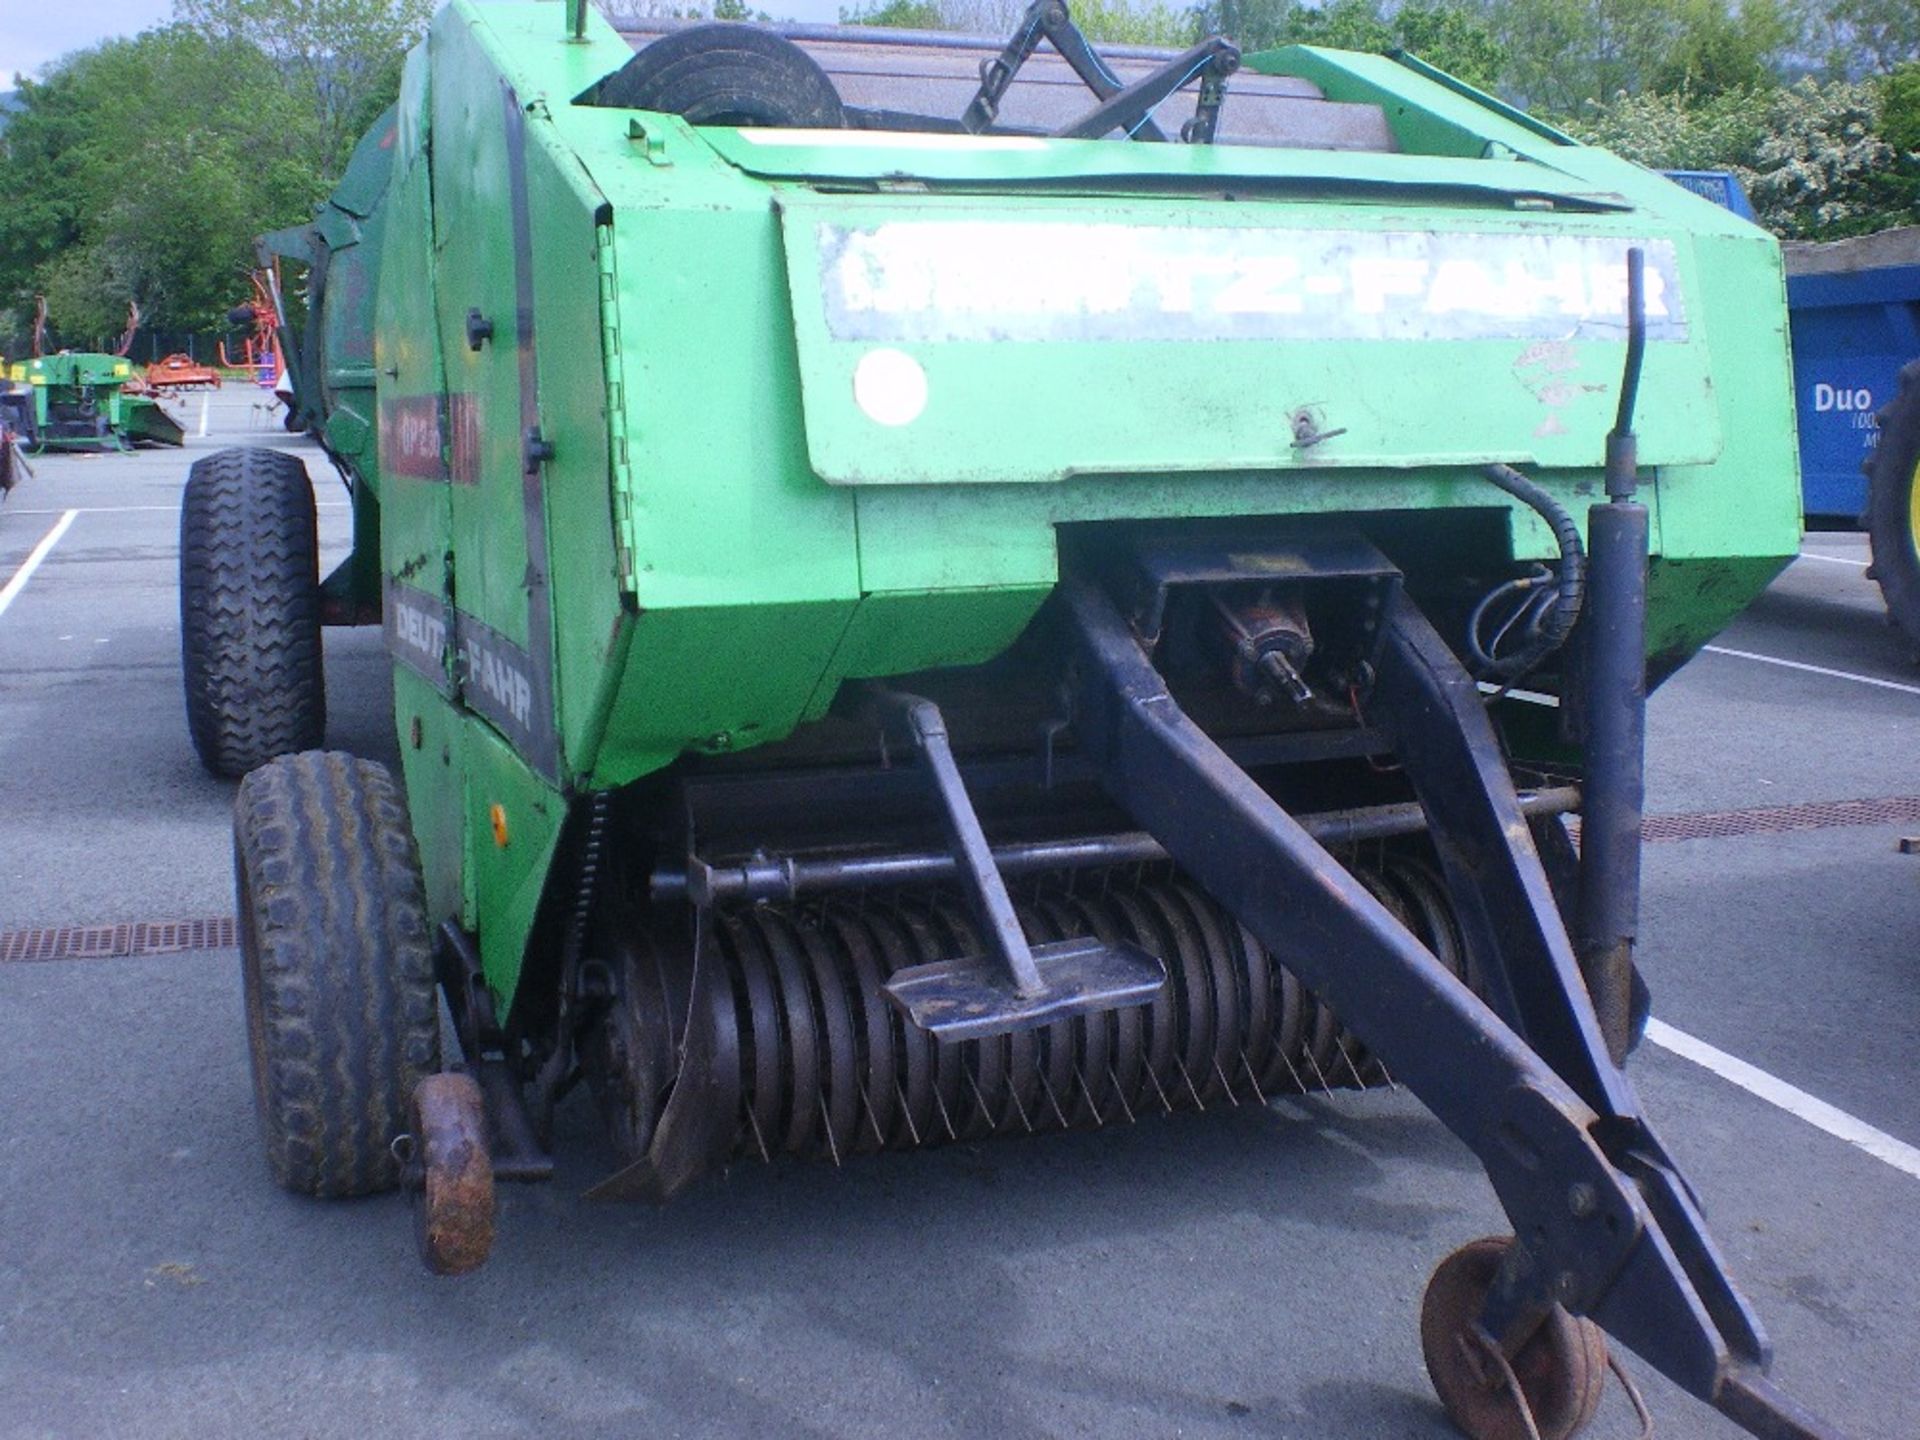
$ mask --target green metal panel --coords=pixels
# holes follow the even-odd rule
[[[465,885],[472,869],[468,864],[466,738],[468,722],[459,709],[429,682],[405,667],[395,667],[394,704],[400,735],[400,757],[407,791],[410,822],[418,846],[429,912],[437,920],[455,917],[470,928],[476,923],[476,901]]]
[[[624,783],[661,769],[685,752],[724,753],[784,739],[807,714],[809,703],[829,668],[853,607],[851,602],[827,601],[769,606],[750,612],[733,606],[687,607],[645,616],[636,625],[591,783],[596,787]]]
[[[1348,472],[1286,476],[1131,476],[1073,480],[1057,486],[996,486],[971,489],[876,487],[859,492],[862,574],[873,589],[911,589],[929,585],[1050,585],[1057,577],[1055,525],[1154,516],[1202,517],[1331,514],[1371,515],[1469,508],[1507,512],[1512,554],[1486,557],[1490,565],[1512,558],[1547,559],[1556,553],[1551,533],[1532,511],[1491,488],[1477,472],[1435,469],[1418,472]],[[1592,472],[1540,472],[1533,477],[1565,505],[1582,515],[1595,492],[1597,478]],[[1648,495],[1655,550],[1663,543],[1658,496]]]
[[[390,227],[381,257],[384,276],[376,307],[375,352],[381,375],[377,412],[377,463],[368,470],[378,485],[382,516],[383,572],[450,605],[451,504],[444,419],[445,374],[434,305],[438,281],[432,237],[431,177],[423,129],[414,136],[419,148],[402,150],[386,205]],[[408,75],[424,82],[425,69],[409,64]],[[443,681],[452,671],[445,658],[438,667]]]
[[[1431,154],[1276,149],[1245,146],[1126,145],[1110,141],[1056,140],[1019,136],[962,137],[895,132],[711,128],[699,132],[699,140],[742,171],[767,178],[881,182],[957,182],[974,191],[1074,182],[1112,188],[1149,177],[1169,188],[1185,187],[1201,193],[1231,186],[1237,194],[1315,195],[1347,204],[1422,197],[1447,203],[1507,208],[1520,199],[1555,200],[1574,210],[1614,211],[1632,208],[1624,197],[1539,159],[1510,154],[1484,159],[1484,138],[1472,149],[1472,158],[1436,158]],[[690,128],[675,116],[649,120],[648,130],[666,138],[673,158],[682,154]]]
[[[611,483],[610,412],[618,397],[610,391],[604,356],[602,289],[603,233],[594,222],[604,202],[571,152],[557,139],[542,113],[529,120],[527,155],[529,201],[535,222],[532,284],[539,383],[538,420],[543,433],[556,439],[553,459],[545,466],[543,493],[552,560],[553,618],[556,702],[565,772],[591,771],[628,642],[630,621],[620,602],[625,577],[616,556],[614,520],[618,498]]]
[[[737,209],[723,193],[701,207],[618,210],[613,226],[618,265],[627,448],[632,477],[633,590],[644,615],[688,605],[760,606],[858,597],[852,497],[822,487],[808,460],[804,433],[797,424],[800,381],[774,216],[762,192]]]
[[[1557,166],[1575,148],[1506,110],[1504,105],[1493,109],[1459,89],[1445,85],[1390,57],[1294,46],[1247,56],[1247,67],[1264,73],[1295,76],[1315,83],[1332,102],[1379,104],[1400,149],[1418,156],[1481,158],[1501,151],[1550,161]]]
[[[835,484],[1055,481],[1070,475],[1197,471],[1409,467],[1502,461],[1553,466],[1588,465],[1613,416],[1625,327],[1602,312],[1601,283],[1623,275],[1626,244],[1646,241],[1678,283],[1661,301],[1673,319],[1653,329],[1639,427],[1645,464],[1711,462],[1721,443],[1704,328],[1687,317],[1700,283],[1686,237],[1664,238],[1662,225],[1583,217],[1417,215],[1397,208],[1354,211],[1261,202],[887,199],[781,195],[804,390],[806,435],[815,471]],[[875,409],[859,383],[878,351],[920,386],[919,404],[904,417]],[[1301,446],[1290,418],[1304,409],[1328,440]],[[1301,255],[1327,255],[1345,274],[1302,269]],[[1324,277],[1345,290],[1322,300],[1312,289]],[[1523,273],[1539,287],[1511,309]],[[1471,384],[1432,384],[1445,375],[1474,377]]]
[[[356,485],[356,554],[369,540],[358,511],[378,492],[381,571],[419,599],[414,605],[385,604],[389,646],[395,657],[394,720],[431,915],[474,925],[466,816],[466,718],[452,700],[451,609],[451,503],[444,415],[445,376],[437,329],[426,56],[423,48],[411,54],[405,67],[383,214],[385,239],[380,248],[373,359],[379,381],[375,451]]]
[[[860,602],[802,719],[816,719],[825,713],[842,679],[890,676],[918,669],[979,664],[991,659],[1018,638],[1051,592],[1050,583],[1026,586],[998,585],[973,589],[950,588],[920,591],[882,591],[866,595]],[[927,637],[939,637],[941,644],[930,654]]]
[[[469,716],[466,723],[466,787],[464,792],[468,846],[465,884],[472,901],[472,919],[489,985],[503,1003],[510,1002],[517,986],[527,944],[567,812],[565,799],[538,777],[492,728]]]
[[[520,102],[477,37],[476,27],[442,21],[429,34],[432,74],[433,217],[440,346],[445,358],[449,416],[455,603],[516,645],[528,643],[528,553],[522,490],[521,381],[516,336],[516,278],[506,114]],[[476,349],[469,345],[466,328],[469,311],[476,311],[494,326],[494,337]]]
[[[1650,678],[1655,684],[1669,676],[1753,601],[1789,562],[1791,557],[1757,556],[1704,559],[1655,559],[1650,570],[1648,642]]]
[[[1799,456],[1794,408],[1780,399],[1792,393],[1784,276],[1776,243],[1758,230],[1703,238],[1698,242],[1702,259],[1703,304],[1730,321],[1714,348],[1713,390],[1723,418],[1724,448],[1718,463],[1709,467],[1670,467],[1659,472],[1661,514],[1666,517],[1664,553],[1675,559],[1749,555],[1785,558],[1797,553],[1800,541]]]

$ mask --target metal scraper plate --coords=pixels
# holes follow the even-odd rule
[[[1093,938],[1034,945],[1031,952],[1043,983],[1038,993],[1021,994],[1001,962],[985,955],[904,968],[894,973],[884,988],[889,999],[907,1013],[915,1025],[943,1041],[961,1040],[1038,1027],[1067,1017],[1152,1002],[1166,984],[1167,972],[1163,961],[1130,942],[1106,943]]]

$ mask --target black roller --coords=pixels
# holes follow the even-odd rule
[[[1201,1092],[1208,1097],[1235,1101],[1241,1083],[1238,1074],[1246,1036],[1246,1017],[1241,995],[1245,984],[1243,963],[1228,938],[1234,924],[1187,882],[1175,881],[1168,889],[1197,930],[1201,953],[1206,959],[1213,1004],[1213,1050]]]
[[[788,1063],[783,1076],[785,1100],[781,1116],[781,1147],[790,1153],[808,1154],[816,1131],[822,1080],[819,1065],[819,1032],[803,959],[790,941],[787,920],[770,906],[759,906],[751,913],[748,928],[758,937],[773,971],[781,1001],[782,1029]]]
[[[933,1112],[927,1134],[933,1138],[959,1139],[975,1108],[969,1093],[970,1081],[965,1046],[941,1044],[925,1036],[934,1059]],[[893,913],[907,941],[909,966],[929,963],[952,957],[952,952],[943,947],[930,925],[911,905],[896,905]]]
[[[899,1095],[901,1106],[899,1124],[891,1134],[891,1143],[898,1147],[919,1146],[936,1133],[936,1061],[934,1041],[923,1031],[909,1024],[883,996],[880,1004],[893,1014],[896,1039]],[[909,949],[906,935],[888,916],[865,912],[857,918],[861,929],[874,938],[877,960],[883,976],[919,961]]]
[[[1131,1068],[1139,1077],[1137,1087],[1124,1095],[1131,1116],[1151,1112],[1154,1108],[1172,1108],[1171,1090],[1178,1091],[1176,1064],[1178,1037],[1177,1014],[1181,996],[1188,990],[1183,977],[1174,973],[1178,961],[1150,921],[1144,904],[1131,887],[1114,885],[1097,897],[1099,903],[1110,907],[1122,935],[1161,957],[1169,967],[1169,982],[1156,1000],[1142,1012],[1143,1063]]]
[[[1387,1077],[1357,1038],[1208,895],[1162,866],[1158,871],[1030,877],[1015,899],[1022,922],[1036,941],[1086,937],[1137,942],[1166,961],[1170,983],[1152,1005],[1081,1016],[1032,1030],[943,1045],[918,1029],[885,997],[884,982],[895,970],[978,952],[980,938],[963,897],[949,891],[885,892],[785,905],[759,904],[714,916],[712,958],[724,968],[725,983],[714,990],[713,1023],[738,1032],[707,1048],[728,1074],[702,1076],[703,1091],[737,1110],[735,1154],[827,1157],[1102,1124],[1159,1112],[1378,1083]],[[1464,969],[1464,950],[1442,880],[1428,861],[1390,851],[1352,869],[1363,885],[1455,974]],[[634,1085],[597,1085],[604,1098],[628,1102],[613,1125],[623,1154],[634,1153],[671,1059],[656,1053],[632,1056]],[[643,1049],[662,1027],[640,1025],[636,1013],[686,989],[686,980],[628,964],[617,1051]],[[664,971],[675,948],[656,936],[641,948]]]
[[[749,1139],[764,1159],[770,1159],[779,1134],[779,1120],[785,1062],[773,978],[760,948],[737,916],[724,915],[717,918],[723,953],[728,957],[738,999],[737,1010],[747,1015],[742,1047],[747,1056],[748,1093],[751,1098],[743,1108]]]
[[[1244,1070],[1235,1072],[1235,1086],[1244,1084],[1252,1088],[1256,1099],[1264,1100],[1266,1092],[1259,1080],[1278,1041],[1272,966],[1265,951],[1237,921],[1231,928],[1232,942],[1244,982],[1244,1045],[1239,1058]]]
[[[1215,1021],[1211,965],[1196,931],[1184,915],[1170,885],[1140,886],[1161,943],[1146,947],[1165,958],[1178,998],[1176,1084],[1162,1078],[1176,1105],[1204,1107],[1213,1050]]]
[[[1129,1046],[1136,1059],[1140,1054],[1141,1014],[1135,1007],[1123,1010],[1099,1012],[1079,1017],[1075,1022],[1079,1047],[1072,1061],[1077,1098],[1070,1111],[1075,1123],[1096,1126],[1106,1123],[1110,1111],[1120,1112],[1119,1091],[1123,1083],[1137,1083],[1137,1077],[1128,1082],[1116,1073],[1118,1049]],[[1081,938],[1091,934],[1110,944],[1117,936],[1097,930],[1070,896],[1042,896],[1038,905],[1053,922],[1057,939]]]
[[[669,34],[640,50],[623,68],[602,82],[594,99],[598,105],[676,113],[696,124],[822,128],[841,128],[846,118],[837,90],[818,63],[790,41],[755,26],[719,23],[689,27]]]
[[[854,1149],[864,1152],[885,1148],[898,1103],[896,1020],[894,1010],[880,990],[885,978],[872,938],[844,906],[828,905],[822,918],[833,937],[832,950],[840,957],[852,1004],[859,1010],[861,1067],[864,1077],[861,1085],[862,1121],[855,1136]]]

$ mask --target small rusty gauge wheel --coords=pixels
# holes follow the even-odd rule
[[[1476,1327],[1500,1265],[1512,1241],[1504,1236],[1473,1241],[1446,1258],[1434,1271],[1421,1306],[1421,1339],[1427,1370],[1449,1418],[1471,1440],[1569,1440],[1588,1424],[1598,1407],[1608,1366],[1605,1336],[1598,1326],[1557,1306],[1506,1367],[1481,1336]]]
[[[429,1075],[415,1087],[410,1106],[410,1134],[397,1146],[404,1163],[403,1182],[412,1199],[417,1244],[422,1262],[435,1274],[458,1275],[477,1269],[488,1257],[494,1236],[494,1183],[484,1106],[479,1086],[469,1074],[445,1072]]]

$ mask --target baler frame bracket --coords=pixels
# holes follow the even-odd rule
[[[1045,38],[1094,95],[1098,104],[1075,122],[1052,133],[1061,138],[1099,138],[1120,128],[1132,139],[1164,143],[1169,138],[1152,119],[1155,108],[1196,77],[1202,82],[1195,115],[1178,137],[1186,143],[1212,143],[1228,77],[1238,69],[1241,51],[1221,36],[1211,36],[1131,83],[1119,80],[1073,21],[1065,0],[1033,0],[1001,54],[981,63],[981,85],[959,121],[962,130],[979,135],[994,127],[1002,99],[1018,73]]]
[[[1075,731],[1112,797],[1276,958],[1335,1010],[1375,1057],[1477,1155],[1516,1231],[1479,1323],[1483,1335],[1513,1356],[1557,1305],[1594,1320],[1684,1388],[1710,1402],[1758,1436],[1833,1436],[1764,1381],[1770,1347],[1706,1232],[1691,1194],[1641,1116],[1631,1084],[1611,1058],[1479,689],[1403,588],[1392,588],[1386,602],[1370,719],[1386,728],[1426,816],[1482,996],[1475,994],[1182,711],[1150,656],[1153,651],[1097,582],[1071,573],[1061,584],[1076,648]],[[1312,577],[1331,559],[1316,554],[1317,537],[1304,534],[1286,553],[1253,558],[1250,571]]]
[[[464,929],[449,920],[438,928],[435,950],[437,979],[445,996],[466,1067],[478,1084],[486,1112],[494,1178],[500,1181],[534,1182],[551,1180],[555,1168],[552,1156],[540,1142],[519,1079],[509,1061],[510,1039],[498,1023],[475,940]]]
[[[872,692],[882,723],[901,732],[921,754],[944,817],[951,853],[984,940],[984,954],[902,968],[889,979],[884,992],[916,1025],[945,1042],[1041,1026],[1073,1015],[1150,1002],[1167,983],[1166,964],[1135,944],[1087,938],[1032,945],[1027,939],[956,762],[943,714],[931,700],[878,687]]]

